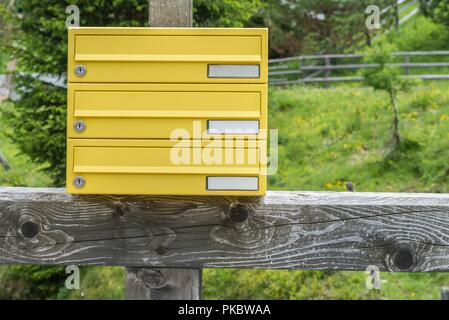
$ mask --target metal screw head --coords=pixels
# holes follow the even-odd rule
[[[76,122],[75,120],[74,126],[74,130],[79,133],[80,133],[84,132],[86,128],[86,124],[85,122],[81,120],[77,120]]]
[[[86,67],[83,65],[76,65],[74,71],[75,71],[75,75],[78,77],[84,77],[87,71]]]
[[[74,186],[79,189],[83,188],[86,183],[86,181],[84,177],[80,176],[76,176],[73,181]]]

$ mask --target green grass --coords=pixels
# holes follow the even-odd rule
[[[329,299],[341,299],[345,300],[364,299],[377,299],[404,300],[423,299],[430,300],[439,299],[441,285],[449,285],[449,275],[440,273],[436,274],[420,274],[406,273],[400,274],[380,273],[380,278],[382,282],[380,290],[368,290],[365,286],[367,275],[363,272],[303,271],[221,270],[205,270],[203,280],[203,298],[208,299],[288,299],[301,300],[318,299],[322,300]]]
[[[402,120],[401,131],[405,143],[400,152],[393,159],[385,157],[385,150],[390,138],[392,114],[387,97],[384,93],[365,88],[347,87],[339,87],[329,90],[296,87],[286,90],[271,90],[270,95],[270,127],[279,129],[279,150],[280,164],[278,174],[269,178],[271,189],[282,190],[302,189],[307,190],[344,190],[346,180],[354,183],[358,191],[394,191],[449,192],[449,168],[446,160],[449,156],[449,93],[445,82],[437,84],[427,83],[410,93],[400,95],[399,100]]]
[[[69,290],[65,288],[62,288],[57,298],[62,299],[78,300],[82,299],[91,300],[97,299],[118,300],[124,299],[124,291],[125,269],[120,267],[80,267],[81,274],[80,277],[80,290]]]

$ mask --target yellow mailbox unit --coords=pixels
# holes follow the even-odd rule
[[[139,28],[70,28],[69,32],[68,55],[67,170],[67,189],[69,193],[92,194],[208,195],[264,195],[266,191],[266,162],[268,33],[266,29]]]

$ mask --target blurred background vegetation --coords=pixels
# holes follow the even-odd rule
[[[391,136],[392,115],[388,92],[357,84],[339,84],[326,89],[319,86],[299,86],[270,89],[269,102],[270,127],[279,129],[280,166],[277,174],[269,178],[270,190],[315,190],[346,191],[346,182],[351,181],[358,191],[449,192],[449,82],[424,82],[415,85],[411,92],[397,92],[402,140],[406,142],[393,154],[384,152]],[[65,134],[66,88],[41,80],[38,75],[52,74],[65,82],[67,44],[65,7],[75,3],[81,10],[81,26],[148,26],[148,0],[85,0],[81,1],[21,0],[0,0],[0,74],[8,72],[13,74],[16,96],[13,100],[0,102],[0,153],[8,162],[10,169],[0,166],[0,186],[63,186],[65,173]],[[449,0],[420,0],[421,12],[398,29],[380,37],[368,49],[369,42],[361,44],[354,40],[357,34],[366,34],[365,9],[368,4],[378,4],[381,8],[391,4],[392,0],[367,1],[361,0],[194,0],[194,26],[227,27],[251,27],[266,26],[270,28],[270,57],[274,58],[305,54],[353,52],[359,50],[368,52],[383,46],[405,51],[449,50]],[[449,285],[449,274],[380,274],[384,282],[380,291],[365,290],[365,272],[225,270],[204,270],[204,299],[437,299],[441,287]],[[123,299],[123,268],[82,267],[81,291],[68,291],[64,286],[66,275],[62,267],[4,266],[0,268],[0,299]]]

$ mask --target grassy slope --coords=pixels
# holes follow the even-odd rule
[[[447,83],[433,84],[428,83],[414,91],[400,96],[403,138],[408,141],[399,156],[393,159],[385,159],[384,153],[390,137],[391,119],[391,110],[387,104],[388,98],[384,93],[363,88],[340,87],[329,90],[306,88],[294,88],[287,90],[272,90],[270,95],[271,127],[279,129],[280,143],[280,166],[278,174],[270,178],[271,189],[343,190],[346,180],[355,183],[357,191],[403,191],[448,192],[449,188],[448,166],[446,161],[449,156],[449,94],[447,90]]]

